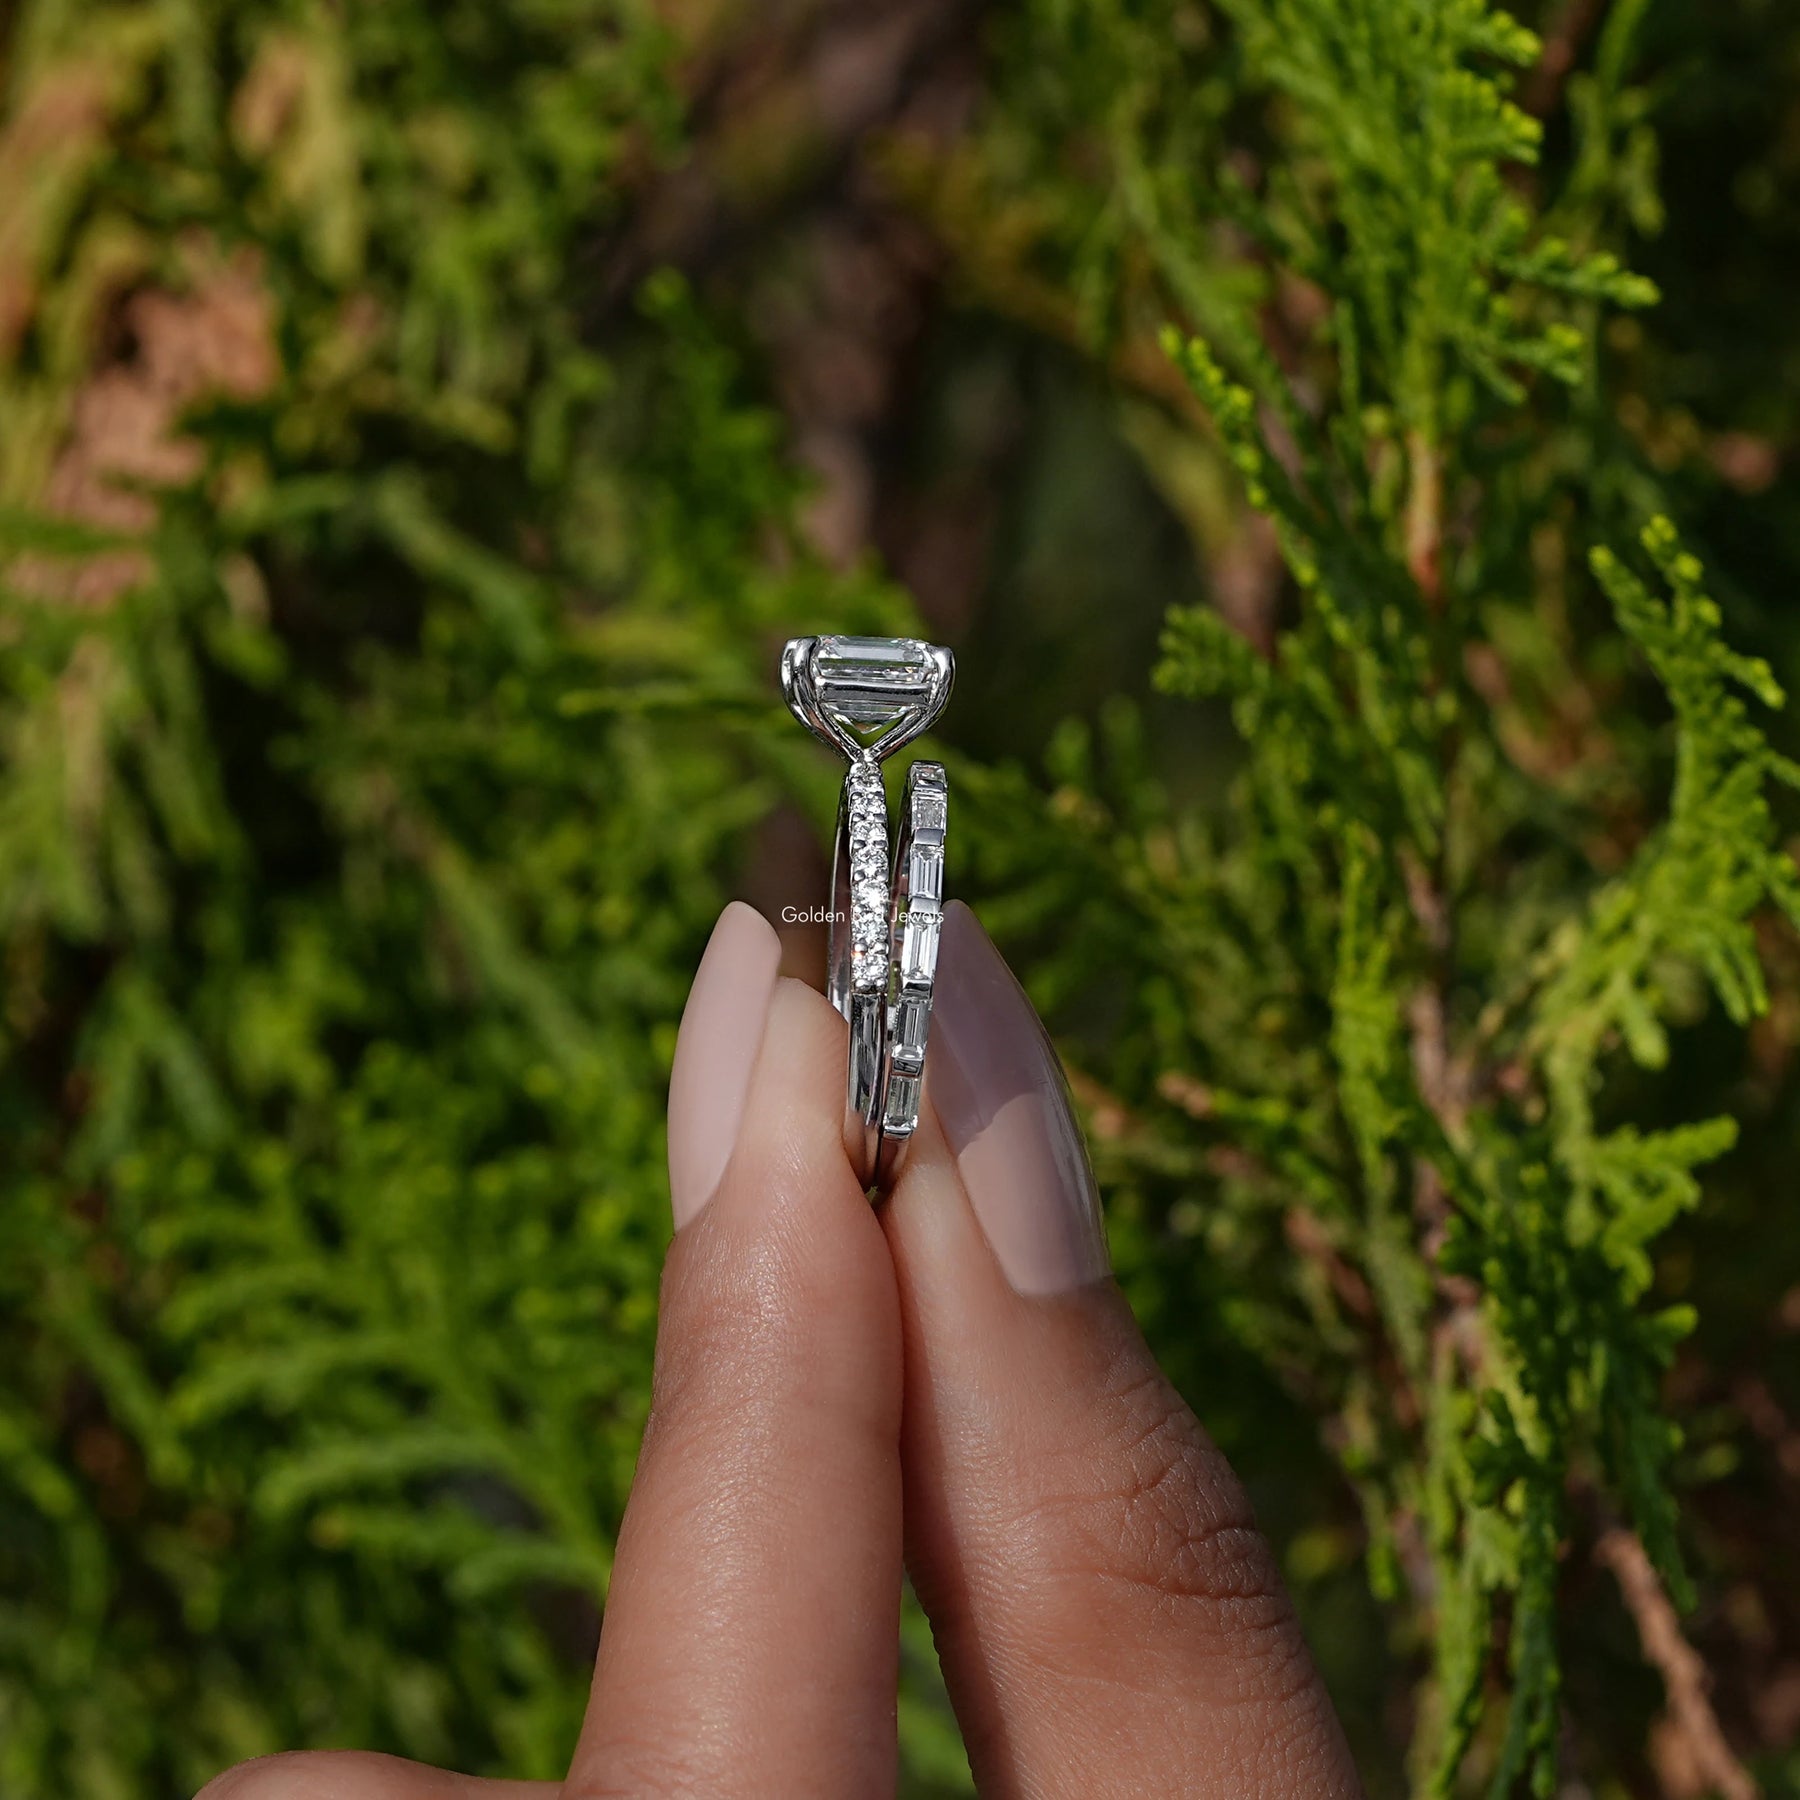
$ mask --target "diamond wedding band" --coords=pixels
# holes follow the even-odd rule
[[[908,772],[901,808],[899,840],[891,862],[882,760],[930,727],[949,697],[955,670],[950,651],[918,640],[831,636],[789,640],[780,664],[783,692],[796,718],[849,762],[836,825],[826,991],[849,1025],[844,1128],[845,1147],[865,1187],[886,1187],[898,1172],[918,1120],[942,912],[948,789],[944,771],[937,762],[917,761]]]
[[[888,1038],[877,1181],[885,1187],[895,1175],[918,1121],[942,917],[944,864],[947,823],[947,786],[942,765],[922,760],[913,764],[906,779],[890,909],[890,939],[897,962],[888,1017]]]

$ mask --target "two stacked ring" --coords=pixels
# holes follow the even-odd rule
[[[848,760],[835,837],[827,992],[850,1026],[844,1132],[847,1151],[865,1186],[886,1187],[897,1174],[918,1120],[942,910],[948,784],[941,764],[919,761],[908,771],[898,845],[891,864],[882,759],[929,727],[948,699],[955,669],[950,651],[917,640],[822,637],[790,640],[780,666],[784,695],[798,720]]]

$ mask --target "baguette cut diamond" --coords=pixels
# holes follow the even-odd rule
[[[895,1137],[909,1137],[916,1128],[920,1103],[921,1077],[896,1071],[889,1076],[885,1099],[883,1129]]]
[[[886,1083],[882,1130],[884,1144],[903,1145],[917,1127],[920,1088],[929,1034],[934,981],[942,924],[943,867],[947,818],[947,786],[942,765],[922,760],[912,766],[903,799],[900,841],[896,850],[893,908],[893,981],[888,1019]]]
[[[894,1059],[897,1066],[903,1063],[916,1067],[922,1066],[929,1028],[931,997],[923,993],[908,993],[903,990],[895,1006],[893,1022]]]
[[[910,907],[904,920],[901,966],[902,979],[907,983],[929,984],[934,980],[942,919],[940,912],[919,907]]]

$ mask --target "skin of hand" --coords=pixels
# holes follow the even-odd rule
[[[670,1176],[676,1228],[663,1281],[652,1413],[620,1538],[589,1708],[563,1783],[484,1781],[357,1751],[268,1756],[222,1773],[201,1800],[667,1800],[680,1796],[877,1800],[896,1788],[897,1629],[903,1561],[930,1619],[983,1800],[1354,1800],[1361,1790],[1344,1740],[1240,1484],[1154,1361],[1109,1273],[1096,1193],[1058,1061],[1024,994],[967,908],[947,909],[921,1130],[891,1198],[872,1210],[846,1162],[840,1136],[844,1026],[820,994],[779,972],[780,941],[760,915],[734,903],[716,926],[687,1003],[670,1089]]]

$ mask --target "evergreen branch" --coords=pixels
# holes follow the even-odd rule
[[[1742,1023],[1767,1005],[1751,922],[1757,909],[1771,902],[1800,925],[1800,871],[1779,847],[1768,792],[1771,783],[1797,785],[1800,770],[1774,750],[1752,722],[1739,689],[1775,707],[1782,696],[1766,666],[1729,650],[1719,637],[1719,610],[1704,593],[1699,563],[1681,550],[1671,525],[1660,519],[1645,530],[1643,543],[1674,592],[1666,607],[1607,550],[1595,551],[1592,564],[1627,634],[1644,650],[1676,713],[1676,771],[1668,824],[1640,849],[1629,868],[1594,896],[1585,932],[1568,934],[1549,952],[1550,972],[1535,1005],[1529,1040],[1542,1057],[1554,1111],[1560,1155],[1583,1193],[1594,1184],[1591,1089],[1601,1049],[1616,1035],[1639,1064],[1659,1067],[1667,1053],[1662,1015],[1669,997],[1659,969],[1670,957],[1690,961],[1705,972],[1732,1018]]]
[[[1423,1725],[1412,1763],[1432,1794],[1548,1788],[1571,1736],[1585,1761],[1618,1740],[1560,1668],[1588,1626],[1557,1606],[1572,1501],[1625,1517],[1606,1545],[1683,1739],[1740,1789],[1676,1611],[1690,1604],[1667,1369],[1696,1314],[1654,1298],[1662,1247],[1734,1136],[1712,1076],[1681,1114],[1620,1065],[1663,1066],[1706,993],[1779,1052],[1793,1031],[1770,1001],[1768,914],[1800,911],[1770,792],[1796,779],[1749,704],[1780,699],[1767,667],[1730,649],[1697,568],[1660,525],[1644,542],[1656,582],[1598,554],[1611,622],[1574,603],[1581,522],[1655,495],[1616,419],[1656,409],[1650,348],[1598,355],[1604,321],[1655,296],[1612,250],[1617,210],[1656,217],[1648,97],[1625,82],[1642,0],[1548,8],[1540,47],[1487,0],[1223,0],[1225,22],[1183,0],[1027,0],[996,18],[974,125],[911,86],[964,27],[936,0],[890,31],[837,7],[771,28],[774,111],[734,112],[760,20],[671,69],[671,33],[633,0],[400,0],[276,21],[241,3],[135,12],[129,32],[52,0],[25,0],[0,170],[28,170],[21,227],[0,248],[0,752],[0,1104],[12,1153],[0,1178],[0,1578],[0,1781],[11,1793],[194,1791],[221,1761],[306,1727],[471,1767],[551,1775],[586,1681],[543,1599],[591,1606],[604,1585],[644,1409],[664,1215],[660,1101],[687,974],[752,828],[780,795],[826,824],[826,781],[774,701],[768,650],[789,629],[910,630],[910,601],[871,573],[827,571],[796,524],[808,387],[882,338],[881,387],[931,281],[1000,316],[1010,369],[1090,357],[1122,394],[1120,435],[1191,533],[1211,603],[1169,610],[1158,687],[1230,710],[1242,748],[1171,776],[1123,698],[1057,730],[1039,775],[953,751],[960,871],[1069,1045],[1126,1276],[1164,1355],[1205,1364],[1218,1423],[1293,1500],[1295,1587],[1362,1555]],[[754,223],[824,191],[833,211],[817,261],[882,318],[865,338],[807,315],[767,371],[740,353],[769,323],[710,312],[763,289]],[[1672,711],[1669,793],[1617,666],[1640,656]],[[814,47],[850,47],[870,79],[840,114],[810,111]],[[901,1717],[947,1788],[957,1753],[943,1713],[904,1692]],[[123,392],[150,423],[126,469],[87,425]],[[1107,420],[1007,375],[1030,419],[1106,436]],[[1566,83],[1576,138],[1536,122],[1595,26],[1594,69]],[[722,171],[764,134],[772,177],[734,197]],[[684,82],[697,92],[701,148],[670,162]],[[941,268],[890,212],[897,193],[936,224]],[[1256,594],[1233,605],[1230,558],[1248,554]],[[1294,1401],[1293,1430],[1266,1429],[1277,1385]]]

